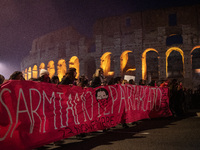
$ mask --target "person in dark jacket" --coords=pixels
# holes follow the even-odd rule
[[[77,74],[76,69],[77,68],[69,68],[69,69],[64,76],[61,82],[61,84],[68,85],[74,85],[76,78],[75,78]]]
[[[98,68],[93,76],[93,78],[91,86],[92,87],[94,88],[102,85],[105,85],[106,81],[106,79],[104,75],[103,74],[103,70],[104,69],[100,68],[99,69]]]
[[[59,80],[58,76],[53,76],[51,80],[51,83],[59,85],[57,84],[59,84]]]

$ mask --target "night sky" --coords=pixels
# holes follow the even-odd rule
[[[7,78],[9,78],[10,74],[17,70],[20,70],[20,63],[24,57],[28,55],[32,45],[32,41],[37,38],[47,33],[69,26],[73,26],[82,34],[88,36],[92,36],[92,26],[96,19],[111,16],[120,15],[126,13],[151,9],[163,8],[173,6],[178,6],[196,4],[200,4],[200,0],[0,0],[0,74],[4,75]]]

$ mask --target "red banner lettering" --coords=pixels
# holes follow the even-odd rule
[[[143,119],[159,117],[167,117],[171,115],[169,105],[168,88],[164,88],[132,85],[129,84],[121,85],[101,86],[96,88],[87,88],[83,89],[80,87],[74,86],[72,87],[64,85],[58,85],[46,83],[39,83],[31,81],[8,81],[1,86],[0,91],[0,143],[2,149],[31,149],[59,140],[82,133],[85,133],[100,130],[115,126],[120,123],[129,123]]]

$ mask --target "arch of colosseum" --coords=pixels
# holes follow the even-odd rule
[[[134,76],[137,84],[140,79],[145,79],[148,83],[152,80],[163,80],[167,78],[176,78],[189,88],[196,88],[200,83],[200,18],[199,20],[200,13],[200,5],[177,7],[146,11],[127,14],[99,19],[94,23],[93,30],[93,35],[92,39],[80,34],[77,30],[70,26],[45,35],[38,38],[33,41],[31,50],[28,56],[24,58],[21,64],[21,68],[24,73],[26,79],[37,78],[39,74],[39,70],[43,68],[48,69],[51,78],[54,75],[58,75],[59,79],[61,80],[63,76],[70,67],[75,67],[78,73],[77,77],[84,74],[90,79],[97,68],[103,68],[105,76],[109,77],[129,75]]]

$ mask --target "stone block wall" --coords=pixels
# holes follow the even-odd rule
[[[136,83],[142,78],[142,54],[148,49],[153,49],[157,51],[158,55],[158,64],[159,80],[163,80],[167,78],[166,73],[166,52],[173,47],[180,49],[184,53],[185,69],[184,78],[182,80],[187,87],[193,87],[192,82],[188,81],[193,79],[192,75],[191,52],[194,47],[200,48],[200,8],[199,4],[194,6],[188,6],[168,8],[123,14],[124,15],[104,18],[98,20],[94,23],[93,28],[94,38],[89,39],[79,34],[79,32],[70,27],[53,32],[38,38],[33,41],[32,48],[29,56],[28,56],[22,61],[21,66],[22,70],[25,70],[28,66],[38,65],[44,61],[46,63],[52,59],[55,63],[60,59],[65,59],[67,63],[72,56],[77,56],[80,62],[80,70],[81,74],[89,74],[84,70],[88,70],[89,60],[95,61],[96,68],[100,67],[100,59],[103,54],[107,52],[111,52],[112,57],[114,64],[110,65],[114,68],[115,76],[123,75],[120,69],[120,57],[123,52],[129,50],[135,55],[136,77]],[[182,38],[182,43],[167,45],[166,42],[167,38],[174,35],[180,35]],[[176,17],[176,25],[170,26],[170,17],[171,15]],[[90,47],[94,44],[95,46],[95,52],[89,52]]]

